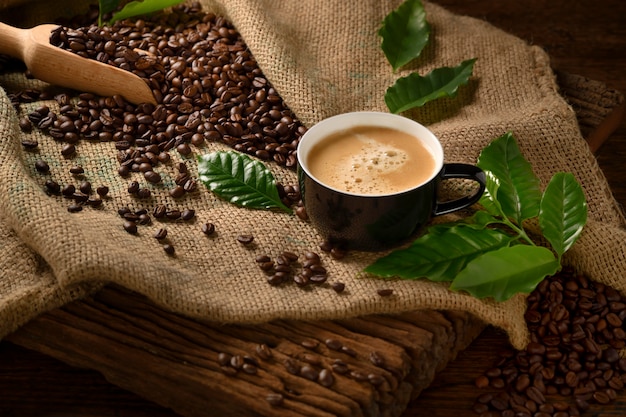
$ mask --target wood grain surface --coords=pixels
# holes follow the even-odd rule
[[[573,74],[579,74],[606,84],[610,88],[626,92],[626,26],[624,22],[626,3],[620,0],[604,0],[600,2],[575,2],[564,0],[519,2],[511,0],[435,0],[440,4],[454,12],[483,19],[534,44],[544,47],[550,55],[555,69]],[[133,416],[175,417],[175,413],[109,383],[97,372],[70,366],[43,354],[22,348],[5,340],[0,343],[0,416]],[[492,365],[498,350],[506,346],[506,337],[498,331],[488,329],[435,379],[434,383],[415,400],[404,413],[404,417],[421,416],[447,417],[472,416],[470,408],[477,394],[473,379]],[[626,122],[622,120],[618,127],[597,151],[597,157],[617,199],[622,205],[626,203],[626,188],[623,164],[626,156]],[[592,410],[588,415],[603,416],[626,415],[626,394],[610,407]]]

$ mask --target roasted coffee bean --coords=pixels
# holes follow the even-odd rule
[[[173,198],[178,198],[182,197],[185,193],[185,191],[183,187],[179,185],[177,185],[169,191],[169,195]]]
[[[28,150],[32,150],[37,148],[39,144],[37,140],[33,139],[22,139],[21,143],[24,148]]]
[[[258,344],[255,349],[257,354],[261,359],[265,360],[269,360],[271,359],[273,355],[271,349],[265,344]]]
[[[55,181],[50,179],[47,179],[44,185],[45,187],[47,192],[51,194],[58,194],[61,192],[61,188],[59,184]]]
[[[27,117],[21,117],[19,120],[19,126],[22,132],[26,133],[30,133],[31,132],[33,128],[31,120]]]
[[[90,194],[92,190],[92,186],[90,182],[88,181],[83,181],[79,186],[80,193],[81,192],[85,194]]]
[[[295,274],[293,278],[294,283],[299,286],[302,287],[306,286],[311,283],[310,279],[306,276],[300,273],[299,274]]]
[[[128,193],[131,194],[137,194],[138,190],[139,192],[140,187],[139,183],[137,181],[133,181],[131,182],[130,182],[127,188]]]
[[[144,177],[148,182],[153,183],[157,183],[161,182],[161,176],[157,172],[150,170],[148,170],[143,173]]]
[[[342,282],[335,282],[331,284],[331,288],[336,292],[338,293],[342,293],[345,289],[345,284]]]
[[[35,161],[35,168],[38,172],[43,173],[48,173],[50,170],[50,168],[47,162],[41,159],[39,159]]]
[[[166,206],[162,204],[157,204],[154,208],[152,213],[155,218],[160,219],[165,217],[167,212],[168,211]]]
[[[274,267],[274,262],[270,260],[270,261],[258,263],[260,269],[267,272],[267,271],[271,271]]]
[[[95,195],[96,196],[89,196],[89,197],[86,203],[90,206],[94,208],[100,207],[103,203],[103,201],[99,196]]]
[[[254,240],[254,236],[249,234],[243,234],[237,236],[237,241],[242,244],[248,246],[246,245],[250,245]]]
[[[105,197],[108,195],[109,191],[109,187],[107,186],[99,186],[98,188],[97,186],[96,193],[101,197]]]
[[[164,244],[163,246],[163,250],[164,250],[166,254],[170,255],[174,255],[175,253],[175,247],[170,244]]]
[[[335,380],[333,375],[332,372],[326,369],[322,369],[319,374],[318,377],[318,381],[322,386],[326,387],[330,387],[334,384]]]
[[[377,290],[377,294],[382,297],[387,297],[392,295],[393,293],[393,289],[385,288],[383,289],[379,289]]]
[[[290,374],[297,375],[300,373],[300,366],[297,361],[291,358],[288,358],[283,361],[283,364],[285,368]]]
[[[124,230],[129,233],[132,234],[136,234],[138,230],[137,227],[136,223],[129,221],[125,221],[123,224]]]
[[[307,349],[314,350],[319,346],[319,342],[317,340],[308,339],[301,341],[300,345],[304,347]]]
[[[230,361],[232,356],[226,353],[222,352],[221,351],[218,355],[218,363],[222,366],[226,366],[230,365]]]
[[[308,280],[312,283],[317,284],[322,284],[327,281],[327,276],[325,275],[318,274],[314,274],[309,277],[308,276]]]
[[[195,210],[191,209],[186,209],[181,212],[181,219],[187,221],[192,220],[195,216]]]
[[[166,238],[167,236],[167,229],[163,228],[159,228],[154,234],[154,238],[158,240],[162,240]]]
[[[344,362],[338,359],[336,359],[331,366],[332,370],[336,373],[341,375],[345,374],[349,372],[349,368],[347,364]]]
[[[79,212],[83,210],[83,206],[75,203],[76,204],[70,204],[67,209],[69,211],[67,212],[74,213]]]
[[[210,236],[214,234],[215,230],[216,229],[214,224],[209,222],[205,223],[204,223],[201,228],[202,231],[205,235]]]
[[[233,355],[230,359],[229,363],[231,367],[238,370],[242,369],[245,362],[243,356],[239,355]]]
[[[258,373],[258,370],[257,366],[254,365],[249,363],[244,363],[244,366],[243,364],[242,369],[245,373],[253,375]]]
[[[71,144],[64,144],[61,150],[61,154],[66,157],[68,157],[74,155],[76,151],[76,149],[75,145]]]
[[[332,350],[339,351],[343,347],[343,343],[337,339],[329,338],[324,342],[327,347]]]
[[[69,171],[72,175],[80,175],[84,174],[84,169],[82,166],[76,165],[77,166],[72,166]]]
[[[319,372],[313,367],[309,365],[304,365],[300,368],[299,373],[299,375],[303,377],[312,381],[314,381],[318,380],[319,374]]]

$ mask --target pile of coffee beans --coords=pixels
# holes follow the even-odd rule
[[[615,400],[617,393],[622,390],[626,381],[626,332],[623,327],[626,316],[626,300],[613,288],[590,280],[570,269],[565,269],[560,273],[544,280],[528,298],[528,306],[525,317],[531,334],[531,341],[525,350],[504,352],[495,366],[476,379],[476,386],[489,391],[479,396],[473,410],[482,417],[500,416],[505,417],[558,417],[579,416],[593,404],[607,404]]]
[[[198,3],[174,7],[171,13],[161,13],[150,19],[122,20],[110,27],[93,25],[77,28],[61,27],[50,35],[52,44],[87,58],[97,60],[132,72],[145,80],[152,90],[158,104],[131,105],[120,96],[104,98],[83,94],[76,105],[67,104],[62,107],[59,121],[49,126],[49,133],[60,140],[73,142],[76,136],[90,140],[113,141],[120,152],[121,175],[126,175],[132,171],[141,171],[149,182],[160,182],[153,170],[166,158],[164,152],[175,150],[184,156],[190,155],[194,146],[202,146],[206,141],[224,143],[239,151],[288,167],[296,167],[296,149],[304,128],[264,76],[239,34],[226,19],[211,13],[204,13]]]
[[[240,35],[227,20],[212,13],[202,12],[199,2],[175,6],[170,12],[154,14],[151,18],[120,21],[109,27],[96,26],[97,10],[92,7],[87,14],[65,22],[51,34],[50,43],[89,59],[94,59],[132,72],[145,80],[153,92],[157,104],[144,103],[137,105],[127,102],[122,96],[100,97],[90,93],[73,94],[62,90],[41,91],[32,89],[10,94],[12,103],[19,113],[21,103],[54,99],[59,107],[54,111],[45,104],[20,117],[20,128],[27,133],[37,127],[58,142],[62,157],[70,161],[80,155],[82,142],[111,142],[117,151],[118,173],[122,178],[130,178],[126,190],[133,199],[145,201],[148,208],[156,188],[162,188],[164,170],[177,170],[174,182],[167,195],[173,199],[178,199],[197,190],[198,179],[193,178],[184,162],[172,164],[173,151],[183,160],[193,156],[195,150],[209,142],[223,143],[238,151],[253,155],[261,160],[292,168],[296,167],[296,148],[305,129],[264,76]],[[182,212],[159,205],[154,210],[119,208],[124,230],[136,235],[138,226],[150,223],[150,215],[162,221],[193,218],[193,209]],[[44,186],[49,195],[62,195],[69,199],[68,212],[78,212],[88,205],[99,207],[104,195],[79,191],[80,184],[60,184],[49,177]],[[297,186],[278,184],[278,190],[284,205],[295,206],[295,212],[303,221],[307,219]],[[35,163],[35,170],[43,175],[51,175],[47,162],[42,159]],[[25,149],[36,152],[39,145],[35,139],[26,139],[22,144]],[[214,233],[215,225],[207,221],[202,227],[202,232],[209,236]],[[74,176],[86,174],[81,166],[75,165],[70,170]],[[164,249],[171,254],[172,246],[164,242]],[[107,185],[99,185],[98,190],[109,189]]]

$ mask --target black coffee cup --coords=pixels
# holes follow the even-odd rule
[[[373,251],[387,249],[407,241],[411,237],[416,235],[433,217],[464,209],[478,201],[485,190],[485,173],[475,165],[459,163],[444,163],[443,149],[438,139],[428,128],[406,117],[382,112],[353,112],[330,117],[316,124],[302,136],[298,149],[298,176],[304,205],[309,219],[325,238],[348,249]],[[319,179],[321,175],[312,173],[309,159],[312,149],[314,154],[318,153],[319,146],[326,147],[329,142],[345,132],[357,131],[366,132],[370,129],[390,128],[412,137],[404,141],[415,140],[417,146],[426,148],[432,158],[432,168],[423,180],[400,191],[368,193],[345,189],[343,185],[330,184]],[[440,181],[454,178],[472,180],[478,182],[478,190],[469,195],[445,202],[438,201],[437,192]],[[337,163],[337,172],[345,170],[345,163]]]

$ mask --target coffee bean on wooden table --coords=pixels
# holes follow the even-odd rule
[[[568,268],[564,268],[560,273],[541,282],[528,298],[528,306],[525,316],[531,340],[525,350],[516,352],[503,352],[495,367],[488,370],[475,380],[475,385],[480,388],[501,386],[508,399],[506,405],[503,401],[483,400],[486,394],[478,397],[473,410],[481,415],[492,412],[511,412],[517,415],[563,417],[578,416],[594,403],[602,405],[612,403],[623,388],[626,377],[626,359],[620,359],[619,351],[626,347],[626,333],[622,327],[626,314],[626,304],[623,298],[615,289],[590,280]]]

